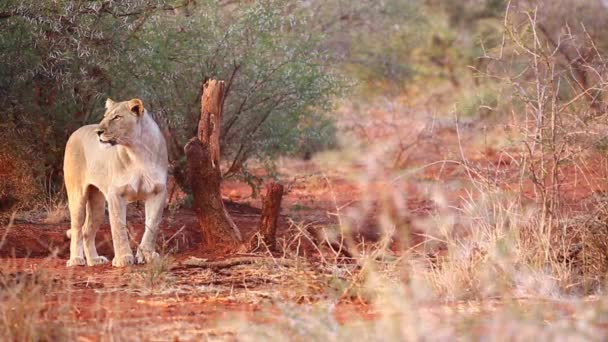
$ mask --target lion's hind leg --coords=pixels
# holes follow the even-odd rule
[[[88,265],[92,266],[110,262],[106,257],[98,255],[96,248],[95,241],[96,234],[103,220],[105,209],[105,197],[95,186],[89,186],[87,190],[86,218],[83,228],[83,234],[84,252]]]
[[[159,254],[155,251],[156,247],[156,242],[160,224],[166,200],[166,191],[164,186],[159,186],[159,191],[157,194],[146,200],[145,205],[145,231],[140,244],[137,250],[136,257],[137,263],[149,263],[154,259],[159,257]]]
[[[81,266],[85,265],[85,261],[83,253],[83,248],[82,229],[85,219],[85,208],[87,200],[84,193],[78,189],[72,189],[68,188],[68,205],[70,213],[70,258],[65,265],[70,266]]]

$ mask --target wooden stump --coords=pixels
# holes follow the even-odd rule
[[[259,230],[262,240],[269,250],[274,251],[276,248],[276,234],[277,224],[280,212],[282,198],[284,191],[283,185],[272,182],[266,185],[266,194],[263,199],[262,214],[260,222]]]
[[[220,158],[219,132],[223,105],[224,85],[223,81],[210,80],[204,84],[201,107],[201,116],[198,129],[198,137],[191,139],[184,148],[187,160],[190,181],[193,194],[193,205],[198,217],[203,239],[203,243],[205,247],[215,251],[232,251],[241,245],[242,239],[241,233],[227,212],[222,199],[220,189],[222,178],[219,162]]]

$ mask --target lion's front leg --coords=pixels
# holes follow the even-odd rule
[[[149,262],[160,255],[155,251],[156,247],[156,241],[160,227],[159,226],[161,221],[166,199],[166,190],[163,185],[162,189],[155,195],[147,199],[145,203],[145,231],[140,244],[137,250],[136,257],[138,263]]]
[[[126,208],[127,202],[119,194],[112,193],[107,197],[111,230],[114,252],[114,258],[112,261],[112,265],[116,267],[122,267],[134,264],[134,258],[129,243],[126,221]]]

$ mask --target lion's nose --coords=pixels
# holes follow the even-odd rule
[[[104,130],[100,128],[99,128],[95,130],[96,134],[99,136],[101,136],[104,132]]]

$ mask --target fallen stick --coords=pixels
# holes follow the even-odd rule
[[[294,267],[298,264],[295,260],[289,259],[270,258],[262,257],[240,257],[214,261],[208,261],[202,258],[190,257],[181,264],[187,267],[208,268],[214,270],[222,269],[242,265],[248,265],[252,264],[263,265],[271,264],[288,267]]]

